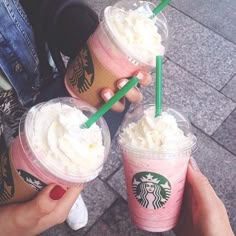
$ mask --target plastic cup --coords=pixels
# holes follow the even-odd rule
[[[19,136],[13,140],[10,150],[10,158],[14,169],[15,177],[14,184],[15,194],[10,200],[10,202],[22,202],[30,199],[41,189],[48,184],[53,183],[68,187],[81,185],[96,178],[102,169],[104,162],[107,158],[110,146],[110,135],[108,127],[104,119],[102,118],[98,119],[96,123],[100,129],[102,137],[102,143],[104,147],[104,153],[96,156],[89,156],[89,158],[100,158],[91,170],[88,167],[88,171],[82,171],[78,168],[74,168],[70,169],[67,165],[55,156],[53,158],[48,154],[36,143],[34,143],[33,137],[41,131],[35,127],[37,127],[37,120],[40,116],[40,109],[47,107],[50,116],[51,110],[50,106],[57,103],[64,104],[82,111],[84,115],[88,117],[96,111],[96,109],[84,102],[74,98],[57,98],[44,103],[41,103],[33,107],[25,114],[21,120]],[[45,130],[50,125],[49,122],[45,121]],[[85,161],[82,165],[87,165]],[[78,162],[77,166],[81,165]],[[76,132],[80,132],[77,129]]]
[[[152,232],[161,232],[169,230],[175,227],[177,222],[180,211],[184,189],[187,169],[189,159],[196,146],[196,137],[190,132],[190,124],[184,116],[176,110],[171,108],[165,108],[162,110],[174,116],[177,122],[179,128],[183,131],[185,135],[189,137],[192,142],[187,146],[182,146],[179,150],[170,146],[164,151],[160,152],[156,152],[149,150],[142,150],[138,147],[135,147],[128,143],[121,143],[121,134],[127,125],[134,122],[136,123],[144,114],[144,110],[153,105],[149,104],[150,105],[140,106],[126,115],[120,129],[120,133],[118,136],[118,142],[120,147],[124,169],[125,176],[129,210],[132,221],[135,225],[144,230]]]
[[[116,34],[110,22],[110,18],[119,7],[120,12],[137,9],[147,15],[147,19],[152,15],[152,11],[155,7],[155,5],[147,1],[120,1],[114,5],[106,7],[102,13],[101,19],[99,25],[94,33],[89,38],[86,45],[82,48],[76,57],[70,65],[65,76],[65,85],[71,96],[82,99],[95,107],[99,107],[103,102],[100,96],[101,89],[110,88],[114,91],[118,90],[116,84],[117,79],[133,76],[137,71],[141,70],[152,71],[156,64],[144,58],[142,51],[131,48]],[[167,22],[164,14],[161,12],[151,19],[155,22],[156,28],[162,38],[163,50],[161,54],[164,54],[167,48],[168,35]]]

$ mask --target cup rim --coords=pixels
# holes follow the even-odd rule
[[[120,136],[118,136],[118,143],[120,147],[121,150],[126,151],[132,151],[132,153],[137,153],[140,159],[141,158],[146,159],[145,155],[149,155],[153,158],[148,158],[151,159],[173,159],[174,156],[186,153],[187,154],[193,154],[197,149],[197,139],[195,135],[191,134],[190,136],[192,141],[191,144],[185,147],[171,150],[171,147],[167,149],[158,151],[152,150],[148,150],[140,149],[131,145],[126,144],[122,144],[120,141]],[[170,158],[166,157],[166,155],[170,155]]]
[[[191,125],[189,121],[182,112],[179,111],[179,109],[173,108],[169,106],[163,106],[163,110],[171,110],[175,112],[181,118],[184,123],[185,121],[185,127],[187,127],[189,132],[186,134],[188,138],[190,138],[191,142],[189,145],[178,148],[174,147],[167,148],[164,150],[158,150],[160,151],[154,150],[147,150],[140,148],[136,146],[136,147],[127,143],[125,143],[121,142],[122,136],[121,138],[122,131],[124,127],[122,127],[123,124],[124,125],[125,119],[125,117],[123,123],[122,123],[117,136],[117,141],[119,146],[121,150],[128,151],[132,151],[132,153],[138,153],[140,157],[140,159],[143,154],[147,154],[151,156],[155,156],[154,159],[157,159],[157,156],[174,155],[180,154],[183,153],[190,153],[190,154],[194,153],[197,149],[197,139],[195,135],[191,132]],[[141,106],[143,107],[143,111],[147,109],[148,107],[152,107],[156,105],[150,103],[148,104],[141,104],[132,110],[127,113],[127,115],[131,112],[132,112],[136,109]]]
[[[28,121],[30,115],[33,110],[50,102],[60,102],[71,101],[78,102],[77,104],[83,105],[85,107],[90,109],[94,112],[96,109],[87,103],[78,99],[69,97],[61,97],[57,98],[35,105],[30,109],[22,116],[19,129],[21,134],[24,134],[19,136],[21,145],[25,154],[28,155],[30,150],[30,154],[31,154],[37,159],[37,163],[35,163],[35,167],[37,164],[37,169],[41,168],[48,173],[53,176],[67,182],[75,183],[84,182],[88,179],[91,180],[97,177],[103,166],[108,156],[111,142],[110,138],[110,134],[108,126],[104,118],[102,117],[97,121],[101,123],[100,129],[102,133],[102,136],[104,148],[104,156],[103,160],[101,164],[91,171],[86,172],[86,174],[82,174],[77,171],[66,171],[62,168],[58,168],[52,161],[47,161],[43,158],[38,158],[39,153],[33,151],[32,145],[30,141],[30,135],[29,130],[27,130],[25,125]],[[35,116],[38,112],[36,109]],[[26,147],[22,144],[25,143]],[[52,169],[53,167],[53,171],[51,171]]]
[[[140,60],[141,59],[133,55],[134,53],[127,48],[123,49],[123,45],[124,46],[120,40],[116,39],[116,35],[115,35],[114,31],[109,23],[106,19],[106,12],[111,11],[114,6],[108,6],[102,11],[103,17],[103,19],[102,19],[105,23],[104,27],[106,31],[107,35],[121,51],[123,54],[127,55],[130,62],[136,65],[141,66],[153,68],[154,66],[151,64],[149,64]],[[157,19],[159,19],[158,15],[162,15],[161,16],[164,20],[165,21],[161,24],[165,25],[166,34],[165,37],[166,38],[168,39],[169,35],[169,33],[167,21],[165,15],[161,10],[158,14],[153,17],[153,18],[155,21],[155,22],[160,20]],[[137,1],[139,2],[147,4],[151,7],[149,8],[152,9],[156,6],[151,2],[145,1]],[[166,44],[164,53],[165,55],[167,45]],[[128,54],[127,52],[128,49]],[[109,33],[108,31],[109,29]]]

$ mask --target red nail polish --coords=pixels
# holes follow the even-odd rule
[[[51,190],[51,191],[49,195],[52,200],[59,200],[64,194],[66,192],[61,186],[57,185]]]

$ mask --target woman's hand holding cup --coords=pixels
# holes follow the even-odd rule
[[[143,97],[143,96],[140,90],[136,85],[135,87],[131,88],[126,94],[124,98],[114,104],[111,108],[112,110],[117,112],[121,112],[124,110],[125,106],[125,98],[130,101],[128,102],[134,103],[138,103],[142,101]],[[151,74],[145,71],[139,71],[133,75],[139,79],[139,84],[141,85],[148,86],[151,82],[152,79]],[[114,94],[115,93],[112,89],[108,88],[104,88],[101,92],[101,96],[102,98],[105,102],[111,98]],[[122,88],[128,81],[128,79],[124,78],[117,80],[117,82],[116,84],[118,89]]]

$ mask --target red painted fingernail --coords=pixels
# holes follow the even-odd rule
[[[61,186],[57,185],[51,190],[51,191],[49,195],[52,200],[59,200],[64,194],[66,192]]]

